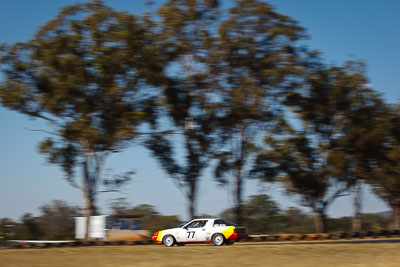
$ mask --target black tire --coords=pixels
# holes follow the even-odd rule
[[[232,245],[236,242],[233,240],[226,240],[225,244],[228,245]]]
[[[225,241],[225,237],[221,234],[217,233],[212,236],[212,241],[215,246],[220,246],[224,244],[226,240]]]
[[[165,246],[170,247],[174,246],[176,242],[174,237],[171,235],[166,235],[163,239],[163,241],[162,241]]]

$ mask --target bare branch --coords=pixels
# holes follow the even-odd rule
[[[44,130],[39,129],[35,129],[25,128],[25,127],[22,129],[35,132],[41,132],[51,135],[56,136],[60,136],[59,134],[52,132]]]

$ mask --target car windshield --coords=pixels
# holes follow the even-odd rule
[[[225,220],[217,219],[216,221],[215,219],[213,226],[216,227],[232,226],[238,226],[237,224],[226,221]]]

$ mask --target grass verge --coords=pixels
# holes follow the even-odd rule
[[[6,250],[0,251],[0,266],[120,266],[301,266],[400,266],[400,244],[366,244],[326,245],[292,245],[278,246],[246,245],[236,244],[232,246],[215,247],[211,245],[188,245],[184,247],[168,247],[152,245],[146,246],[122,246],[61,248],[21,250]]]

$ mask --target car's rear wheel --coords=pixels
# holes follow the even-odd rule
[[[226,240],[225,244],[228,245],[232,245],[236,242],[233,240]]]
[[[225,242],[225,237],[221,234],[217,233],[219,234],[214,234],[212,238],[212,241],[214,245],[219,246],[223,245]]]
[[[173,236],[171,235],[166,235],[163,239],[163,244],[168,247],[173,246],[175,244],[175,240]]]

